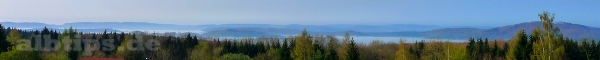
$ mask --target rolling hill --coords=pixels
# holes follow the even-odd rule
[[[162,24],[135,22],[83,22],[67,23],[60,25],[56,25],[31,22],[18,23],[12,22],[1,22],[2,26],[35,29],[44,27],[53,28],[67,28],[72,26],[75,28],[83,28],[85,32],[98,32],[107,29],[114,31],[113,29],[149,30],[172,30],[176,31],[183,30],[201,30],[206,32],[201,35],[208,36],[223,36],[246,37],[269,36],[286,36],[299,34],[301,30],[306,29],[312,34],[329,35],[342,35],[344,33],[349,31],[351,35],[360,36],[374,36],[397,37],[423,37],[428,38],[451,39],[466,39],[472,37],[485,37],[493,39],[509,39],[519,30],[524,30],[530,34],[534,27],[541,26],[541,22],[537,21],[527,22],[512,25],[490,28],[486,27],[452,26],[417,25],[405,24],[379,25],[365,25],[343,24],[321,25],[300,25],[296,24],[288,25],[253,24],[236,24],[204,25],[184,25]],[[565,36],[570,38],[579,39],[587,38],[600,39],[600,28],[587,26],[565,22],[555,22],[555,26],[558,27]]]
[[[493,39],[509,39],[514,36],[517,31],[521,30],[525,30],[529,35],[533,29],[539,26],[541,27],[541,22],[537,21],[527,22],[517,24],[498,27],[486,29],[474,28],[449,28],[435,29],[427,31],[408,31],[394,32],[380,31],[378,32],[349,30],[345,31],[336,31],[332,32],[326,31],[316,31],[308,30],[310,34],[331,35],[336,35],[340,36],[349,31],[351,35],[358,36],[370,36],[393,37],[419,37],[439,39],[466,39],[472,37],[483,37]],[[263,35],[268,36],[276,35],[283,36],[287,36],[297,34],[299,34],[301,30],[299,29],[274,28],[219,28],[204,34],[208,35],[227,36],[240,36],[238,35],[251,36],[257,35],[259,36]],[[566,37],[577,39],[591,38],[594,39],[600,39],[600,28],[587,26],[576,24],[564,22],[556,22],[555,25],[556,27],[560,28],[562,34]],[[348,26],[344,28],[357,27],[355,26]]]
[[[454,38],[463,39],[471,37],[485,37],[495,39],[508,39],[515,35],[517,31],[521,30],[525,30],[527,32],[526,33],[530,34],[533,29],[539,26],[541,28],[542,26],[540,25],[542,25],[540,21],[535,21],[533,22],[528,22],[512,25],[510,25],[499,27],[488,29],[465,28],[454,28],[438,29],[426,32],[425,31],[426,35],[425,37],[434,38]],[[591,27],[582,25],[564,22],[557,22],[553,25],[559,28],[561,33],[566,37],[577,39],[591,38],[594,39],[600,39],[600,28],[595,27]]]

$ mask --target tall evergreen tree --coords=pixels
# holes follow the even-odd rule
[[[587,59],[587,56],[585,56],[586,54],[581,52],[582,49],[579,48],[579,44],[570,39],[566,39],[564,45],[565,43],[564,47],[568,49],[566,50],[565,51],[569,60],[582,60]]]
[[[336,49],[336,47],[337,43],[338,45],[337,40],[334,36],[330,36],[327,38],[329,38],[329,42],[326,44],[328,44],[327,47],[326,51],[327,49],[327,53],[325,54],[326,56],[326,60],[338,60],[338,58],[337,53],[335,49]]]
[[[313,49],[313,54],[310,56],[311,60],[324,60],[325,58],[324,54],[323,53],[324,51],[320,45],[317,43],[321,42],[317,40],[314,40],[315,43],[313,43],[313,47],[314,51]]]
[[[292,59],[291,56],[291,50],[290,45],[287,44],[290,43],[287,38],[285,39],[284,40],[282,47],[281,55],[280,55],[282,60],[291,60]]]
[[[296,36],[295,44],[292,51],[292,58],[295,60],[307,60],[311,57],[309,56],[312,55],[313,51],[314,50],[312,45],[312,41],[311,41],[307,31],[306,30],[305,28],[302,33],[302,34],[297,37]]]
[[[67,33],[62,35],[66,36],[64,37],[68,37],[72,39],[71,42],[73,42],[68,45],[68,46],[72,48],[78,47],[74,45],[81,44],[81,42],[74,42],[77,41],[82,41],[80,40],[74,40],[77,33],[76,34],[77,30],[72,28],[72,27],[69,28],[63,33]],[[79,58],[80,51],[74,50],[69,50],[68,55],[69,59],[78,60]]]
[[[595,52],[594,50],[595,55],[592,57],[595,57],[595,59],[600,59],[600,41],[598,41],[598,42],[594,48]],[[595,43],[595,42],[594,41],[594,43]]]
[[[408,48],[410,47],[406,45],[404,41],[405,40],[400,40],[399,44],[398,45],[398,51],[396,51],[396,56],[398,56],[394,59],[397,60],[415,60],[413,59],[412,58],[410,52]]]
[[[466,47],[467,49],[467,53],[470,55],[468,56],[475,57],[476,55],[475,49],[476,47],[476,43],[475,39],[471,37],[470,39],[469,37],[469,42]]]
[[[506,42],[504,42],[504,45],[502,51],[500,55],[502,55],[502,57],[504,57],[506,59],[508,55],[506,55],[510,52],[507,52],[511,49],[508,47],[510,47],[508,43]]]
[[[530,57],[528,53],[526,53],[526,49],[528,49],[528,47],[526,47],[528,43],[527,42],[527,38],[528,38],[524,31],[525,30],[519,30],[515,36],[511,39],[510,43],[511,45],[509,49],[511,49],[507,52],[509,52],[507,56],[506,57],[507,60],[524,59],[529,60],[529,56]]]
[[[352,39],[351,41],[350,39],[349,50],[346,52],[350,54],[346,55],[349,57],[346,59],[353,60],[361,60],[359,58],[360,54],[359,56],[358,46],[357,48],[355,41],[354,43],[354,39]]]
[[[344,38],[342,40],[340,45],[339,46],[341,47],[337,48],[338,52],[338,58],[341,60],[349,60],[345,58],[349,57],[346,55],[350,54],[345,51],[349,50],[349,45],[351,38],[350,34],[347,32],[344,34]]]
[[[0,24],[0,53],[9,51],[10,49],[9,48],[11,47],[11,43],[8,41],[6,37],[7,37],[6,34],[7,36],[5,28]]]
[[[484,46],[484,40],[482,38],[478,38],[477,40],[477,44],[475,46],[476,51],[475,49],[476,53],[475,51],[475,56],[472,56],[476,59],[484,59],[484,55],[483,55],[485,50],[487,50],[483,48]]]
[[[483,43],[482,46],[483,47],[480,47],[482,51],[481,52],[482,59],[483,57],[484,59],[487,58],[489,58],[490,54],[489,40],[486,38],[485,38]]]
[[[589,51],[590,57],[589,59],[593,60],[597,60],[599,57],[600,59],[600,57],[596,56],[599,54],[600,54],[600,53],[596,52],[599,50],[595,47],[597,46],[594,40],[591,40],[590,44],[591,43],[588,48],[588,50],[591,50]]]
[[[500,51],[496,40],[494,40],[493,49],[492,47],[491,54],[492,52],[491,57],[494,58],[498,57],[500,52],[498,51]]]

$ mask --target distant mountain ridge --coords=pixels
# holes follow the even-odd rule
[[[533,29],[538,26],[541,27],[541,22],[537,21],[528,22],[511,25],[504,26],[500,27],[486,29],[474,28],[443,28],[426,31],[412,31],[390,32],[365,32],[361,31],[347,30],[351,35],[360,36],[371,36],[394,37],[420,37],[436,39],[465,39],[473,37],[476,38],[482,37],[480,38],[501,39],[509,39],[515,35],[517,31],[521,30],[525,30],[529,35]],[[554,25],[560,29],[562,34],[566,37],[574,39],[582,39],[586,38],[595,39],[600,39],[600,28],[587,26],[576,24],[564,22],[556,22]],[[283,33],[288,34],[298,34],[302,30],[297,30],[292,29],[290,30],[286,29],[270,28],[271,29],[263,28],[232,28],[230,29],[245,30],[260,32],[276,35],[282,35]],[[309,33],[313,34],[330,35],[336,35],[340,36],[347,31],[329,32],[317,32],[309,30]],[[279,32],[273,32],[275,31],[281,31]],[[284,30],[286,32],[280,32]]]
[[[442,28],[470,27],[475,27],[477,26],[445,26],[425,25],[403,24],[379,25],[369,25],[347,24],[342,24],[320,25],[300,25],[296,24],[286,25],[282,25],[260,24],[221,24],[217,25],[213,24],[203,25],[185,25],[163,24],[152,23],[138,22],[81,22],[67,23],[59,25],[41,23],[31,22],[0,22],[2,24],[5,26],[21,28],[41,28],[45,27],[52,28],[67,28],[71,27],[78,28],[90,29],[105,28],[119,29],[138,30],[204,30],[208,31],[224,29],[241,28],[271,28],[294,29],[299,30],[306,29],[315,32],[333,32],[346,31],[350,30],[362,32],[390,32],[413,31],[425,31]],[[477,27],[479,28],[489,28],[487,27]]]
[[[600,28],[596,27],[584,26],[585,25],[576,24],[565,22],[556,22],[555,21],[554,26],[559,28],[561,33],[566,37],[572,38],[579,39],[587,38],[600,39]],[[485,33],[488,34],[500,34],[502,35],[498,36],[500,37],[511,37],[520,29],[522,29],[526,31],[526,33],[530,34],[534,28],[539,27],[541,30],[542,28],[542,22],[538,21],[534,21],[536,22],[529,22],[513,25],[509,26],[505,26],[497,28],[491,29],[484,31],[485,32],[496,32],[494,33]],[[506,34],[502,34],[502,32],[512,32],[514,33]]]
[[[424,25],[398,24],[386,25],[363,25],[343,24],[321,25],[300,25],[296,24],[288,25],[253,24],[224,24],[214,25],[216,24],[208,25],[184,25],[162,24],[135,22],[89,22],[67,23],[61,25],[57,25],[29,22],[24,23],[4,22],[0,22],[4,26],[22,28],[26,28],[37,29],[45,27],[52,28],[67,28],[72,26],[75,28],[89,29],[89,32],[93,32],[102,31],[106,29],[114,31],[118,31],[118,29],[141,30],[201,30],[205,32],[200,35],[207,36],[220,36],[243,37],[272,36],[284,36],[295,35],[304,29],[308,30],[310,34],[331,35],[343,35],[343,33],[348,32],[353,35],[358,36],[374,36],[397,37],[422,37],[427,38],[450,39],[466,39],[472,37],[486,37],[492,39],[509,39],[519,30],[524,29],[529,35],[535,27],[540,26],[541,28],[541,22],[537,21],[527,22],[511,25],[491,28],[487,27],[479,27],[475,28],[467,26],[446,26]],[[559,28],[566,38],[567,37],[577,39],[589,38],[596,39],[600,39],[600,28],[587,26],[565,22],[555,22],[555,26]]]
[[[443,38],[458,38],[462,39],[472,37],[484,37],[498,39],[508,39],[512,37],[516,34],[516,32],[520,30],[524,30],[527,34],[531,34],[534,28],[539,27],[541,30],[542,26],[542,22],[538,21],[532,21],[534,22],[529,22],[521,23],[513,25],[510,25],[499,27],[488,29],[477,29],[473,28],[465,29],[439,29],[426,32],[429,35],[426,37],[431,37],[436,38],[434,37]],[[600,28],[595,27],[591,27],[578,24],[576,24],[565,22],[555,22],[554,25],[555,26],[559,28],[561,33],[566,37],[576,39],[582,39],[586,38],[595,39],[600,39]],[[470,32],[464,32],[466,31],[472,31]]]

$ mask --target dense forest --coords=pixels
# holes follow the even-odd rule
[[[368,44],[356,43],[352,37],[347,33],[343,38],[337,38],[333,35],[311,35],[305,29],[300,35],[290,36],[285,38],[269,37],[246,38],[232,39],[223,39],[208,37],[193,36],[190,34],[183,36],[175,36],[151,34],[142,34],[119,32],[88,33],[78,32],[74,28],[69,28],[61,32],[54,30],[45,29],[41,31],[31,31],[21,30],[14,28],[0,26],[0,60],[78,60],[84,58],[123,58],[127,60],[234,60],[600,60],[600,42],[596,42],[592,39],[574,40],[563,36],[558,28],[553,26],[554,14],[544,12],[538,15],[540,19],[543,23],[542,27],[536,28],[530,34],[526,34],[523,30],[519,31],[509,40],[499,40],[483,38],[471,38],[466,42],[453,42],[442,40],[422,40],[419,42],[403,42],[406,41],[399,38],[400,42],[384,42],[376,40]],[[131,43],[140,40],[157,40],[153,42]],[[99,44],[87,44],[80,41],[92,41],[99,42]],[[135,46],[156,47],[154,48],[130,48]],[[39,40],[41,39],[52,39],[50,40]],[[77,48],[83,48],[79,51]]]

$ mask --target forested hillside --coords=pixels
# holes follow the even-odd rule
[[[465,39],[471,37],[485,37],[493,39],[508,39],[514,35],[517,34],[512,32],[517,32],[521,30],[525,30],[526,33],[531,34],[532,31],[536,28],[541,28],[542,26],[542,22],[540,21],[534,21],[532,22],[528,22],[512,25],[510,25],[499,27],[488,29],[466,28],[451,28],[437,29],[429,31],[423,32],[415,32],[403,33],[406,34],[414,34],[412,33],[422,34],[421,37],[435,38],[456,39]],[[560,32],[566,37],[582,40],[580,39],[600,39],[600,28],[596,27],[592,27],[576,24],[564,22],[553,22],[554,23],[553,25],[557,27],[559,32]],[[402,36],[407,36],[405,35],[399,35]]]
[[[571,33],[570,29],[580,28],[576,26],[560,26],[565,23],[553,24],[554,19],[554,15],[547,12],[544,12],[539,15],[541,21],[538,28],[531,29],[531,32],[522,29],[515,32],[507,32],[503,34],[514,33],[510,39],[504,40],[489,39],[485,37],[470,37],[467,42],[452,42],[444,40],[422,40],[419,42],[405,42],[401,38],[399,42],[383,42],[376,40],[369,44],[356,43],[350,32],[346,32],[343,38],[337,38],[333,35],[327,35],[311,34],[307,30],[303,30],[300,34],[289,36],[284,38],[276,37],[243,38],[237,39],[222,39],[215,37],[202,37],[191,34],[183,36],[158,35],[154,34],[140,34],[110,31],[105,31],[101,33],[84,33],[72,28],[65,29],[61,32],[51,29],[34,30],[32,31],[5,27],[0,24],[0,60],[78,60],[84,58],[120,58],[128,60],[596,60],[600,59],[600,41],[592,39],[586,39],[576,40],[569,37],[567,33]],[[485,32],[488,30],[474,30],[467,28],[458,28],[450,30],[460,30],[459,34],[467,34],[479,32]],[[435,30],[430,32],[449,33]],[[493,29],[494,30],[504,30],[503,28]],[[264,34],[262,33],[250,33],[253,34]],[[472,36],[470,35],[460,35],[463,36]],[[227,30],[230,31],[238,31],[236,30]]]

